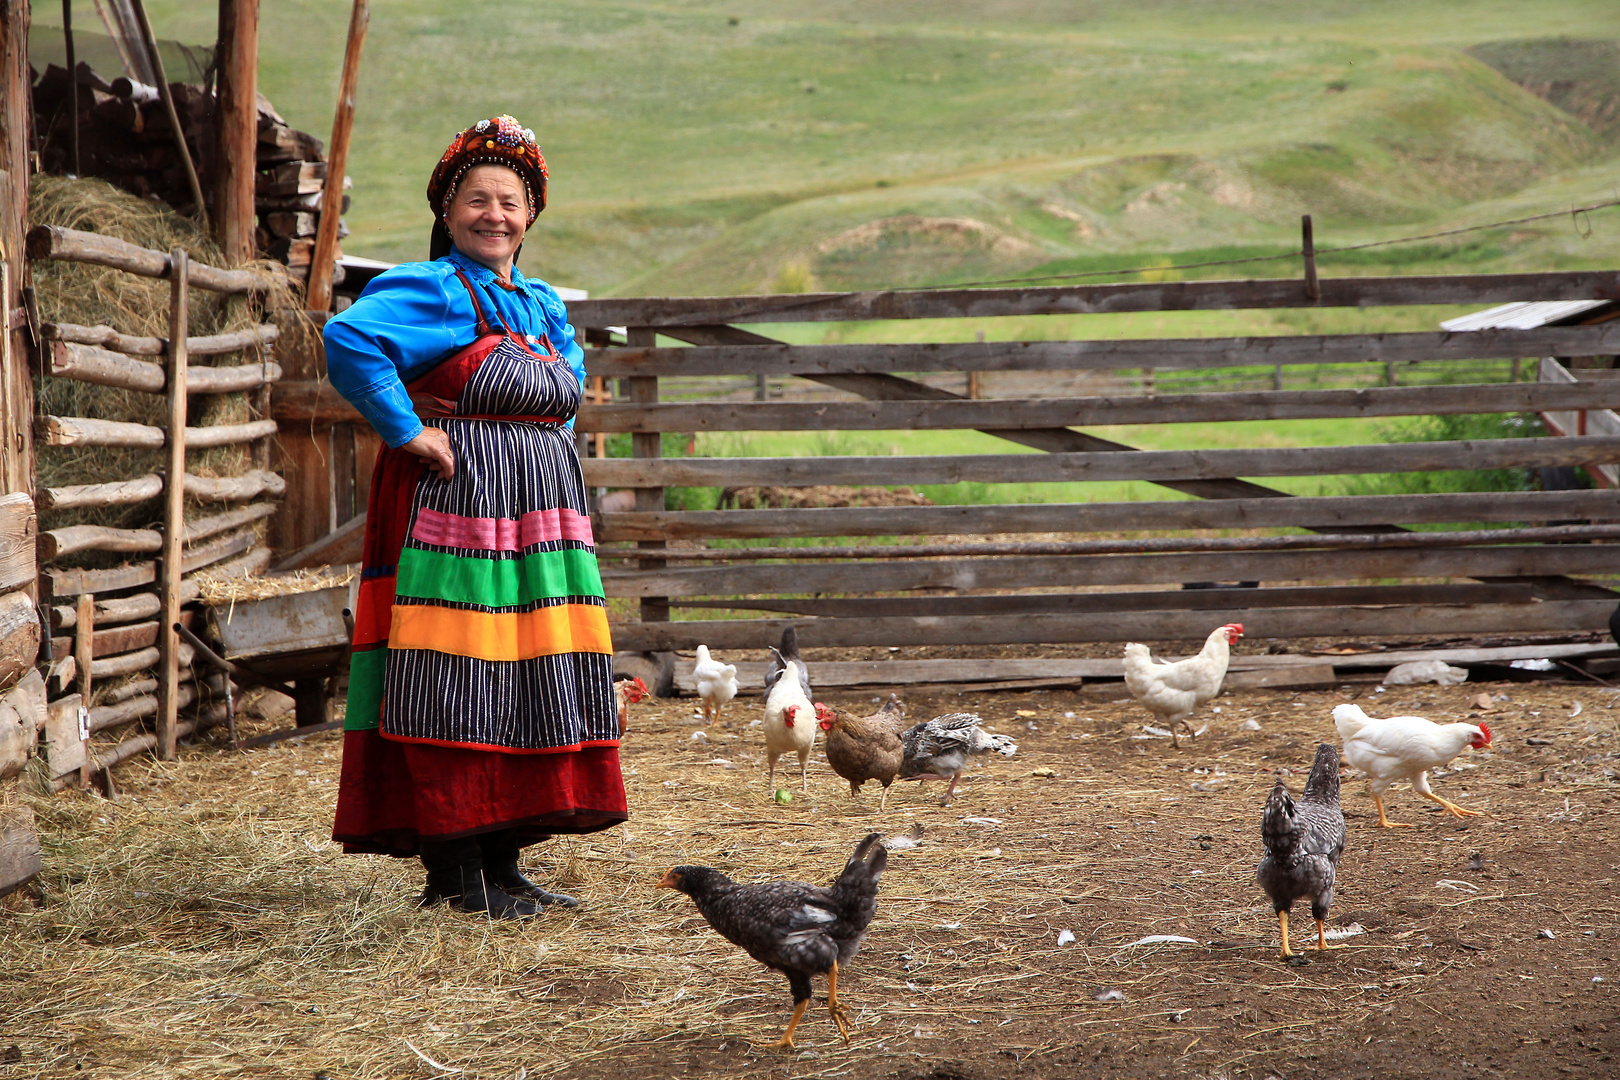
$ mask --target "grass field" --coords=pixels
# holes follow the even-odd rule
[[[350,169],[356,183],[348,251],[394,259],[421,257],[426,238],[425,175],[452,132],[476,117],[508,109],[536,127],[553,168],[552,205],[529,243],[526,270],[598,292],[721,292],[924,283],[1068,268],[1095,269],[1216,251],[1277,251],[1291,244],[1300,211],[1316,214],[1323,247],[1499,218],[1612,193],[1613,139],[1586,123],[1612,78],[1600,55],[1522,43],[1564,35],[1590,43],[1620,36],[1620,10],[1600,0],[1452,3],[1430,0],[1294,4],[1171,0],[1124,5],[1089,2],[649,2],[392,0],[373,5]],[[346,4],[265,0],[260,87],[293,124],[324,134],[329,127],[347,17]],[[1611,244],[1579,240],[1566,221],[1323,265],[1347,270],[1578,265],[1607,260]],[[211,42],[214,7],[159,0],[148,5],[160,36]],[[1576,74],[1563,111],[1514,84],[1468,50],[1528,83]],[[42,5],[35,19],[47,25],[60,16]]]

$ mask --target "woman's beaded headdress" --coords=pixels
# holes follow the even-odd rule
[[[468,171],[479,165],[500,165],[513,169],[523,181],[528,197],[528,225],[532,225],[538,214],[545,209],[548,174],[544,157],[531,129],[524,128],[513,116],[503,115],[483,120],[456,135],[433,172],[427,190],[428,203],[440,221],[444,220],[460,183]]]

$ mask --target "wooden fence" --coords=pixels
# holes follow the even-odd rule
[[[641,620],[614,627],[618,649],[760,648],[791,623],[806,646],[919,645],[1194,639],[1230,619],[1259,637],[1487,634],[1601,629],[1620,594],[1585,578],[1613,579],[1620,570],[1620,492],[1601,490],[1294,497],[1244,477],[1608,465],[1620,460],[1620,432],[1419,444],[1145,452],[1077,430],[1085,426],[1519,412],[1568,415],[1620,405],[1620,380],[1516,382],[1523,359],[1620,355],[1620,323],[1511,330],[1146,340],[790,345],[744,328],[744,324],[1238,309],[1463,304],[1578,298],[1620,300],[1620,272],[1605,271],[1440,277],[1191,282],[733,297],[583,300],[570,303],[571,321],[592,341],[627,326],[626,346],[591,350],[589,373],[621,382],[621,400],[582,407],[581,432],[632,433],[633,458],[586,460],[589,485],[635,490],[635,508],[596,516],[608,595],[639,600]],[[1077,481],[1149,480],[1195,499],[1155,502],[684,511],[665,508],[666,488]],[[1045,454],[767,458],[660,458],[661,432],[926,429],[980,430]],[[1152,383],[1088,392],[1083,379],[1146,371],[1198,379],[1262,365],[1278,373],[1269,388],[1144,394]],[[1056,393],[989,400],[971,393],[974,373],[1050,373]],[[707,547],[701,541],[811,537],[882,537],[887,542],[838,547]],[[1335,364],[1386,376],[1317,388],[1288,388],[1282,374]],[[843,400],[777,399],[745,389],[788,377],[839,392]],[[330,393],[306,384],[289,415],[349,416]],[[773,612],[779,617],[670,620],[675,608]],[[1160,538],[1085,540],[1085,533],[1164,532]],[[1269,584],[1211,591],[1177,587],[1209,581]],[[1034,544],[1006,534],[1065,534],[1079,539]],[[1462,362],[1466,383],[1424,374]],[[1462,532],[1409,532],[1405,526],[1462,524]],[[1187,537],[1191,530],[1242,530],[1243,536]],[[906,536],[951,537],[951,542],[892,543]],[[721,389],[696,401],[704,378]],[[1313,535],[1256,535],[1287,527]]]
[[[115,417],[38,416],[34,437],[42,445],[163,448],[165,470],[108,482],[41,488],[35,496],[46,526],[53,511],[161,502],[161,527],[130,529],[84,524],[42,529],[38,537],[40,603],[54,634],[41,652],[50,661],[48,691],[61,696],[50,702],[46,730],[47,762],[53,779],[62,784],[151,748],[166,759],[175,755],[176,740],[224,716],[224,703],[205,704],[207,678],[191,671],[191,652],[172,627],[190,617],[181,607],[198,596],[197,570],[240,576],[263,570],[271,555],[258,536],[287,485],[269,466],[276,423],[269,418],[269,388],[281,375],[268,353],[278,329],[270,323],[227,335],[191,336],[188,330],[191,288],[246,295],[264,290],[268,277],[254,270],[224,270],[191,261],[183,249],[157,253],[102,235],[42,226],[28,233],[28,257],[90,263],[170,282],[169,333],[164,338],[128,336],[110,327],[46,322],[39,327],[46,376],[164,396],[167,424],[158,427]],[[188,403],[194,396],[249,391],[260,420],[216,426],[188,427]],[[250,443],[252,468],[244,475],[218,479],[186,473],[187,451]],[[64,566],[59,560],[89,550],[154,556],[103,570]],[[150,716],[155,730],[97,746],[91,742],[98,733],[119,731]],[[235,366],[192,365],[192,358],[241,351],[260,359]],[[228,507],[216,514],[186,520],[186,500]],[[132,679],[91,700],[96,681],[134,675]]]

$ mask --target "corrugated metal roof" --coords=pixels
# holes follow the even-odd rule
[[[1440,324],[1445,331],[1474,331],[1496,329],[1532,329],[1565,323],[1593,310],[1606,307],[1614,302],[1606,300],[1574,300],[1568,301],[1514,302],[1445,321]]]

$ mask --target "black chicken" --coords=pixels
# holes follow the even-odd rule
[[[1282,958],[1290,957],[1288,914],[1296,900],[1309,897],[1318,930],[1319,950],[1328,950],[1324,924],[1332,901],[1337,865],[1346,844],[1346,830],[1339,797],[1339,756],[1333,745],[1321,744],[1302,794],[1296,803],[1280,776],[1268,798],[1262,821],[1262,834],[1266,854],[1257,867],[1257,879],[1272,901],[1280,923]]]
[[[811,998],[811,976],[827,972],[829,1012],[848,1043],[847,1010],[838,1002],[837,979],[840,962],[846,962],[857,953],[874,914],[879,883],[889,855],[874,831],[858,844],[838,879],[828,888],[795,881],[740,885],[716,869],[685,864],[668,870],[657,887],[678,889],[692,898],[706,921],[727,940],[743,948],[752,958],[787,975],[795,1003],[791,1021],[776,1047],[794,1048],[793,1034]]]

